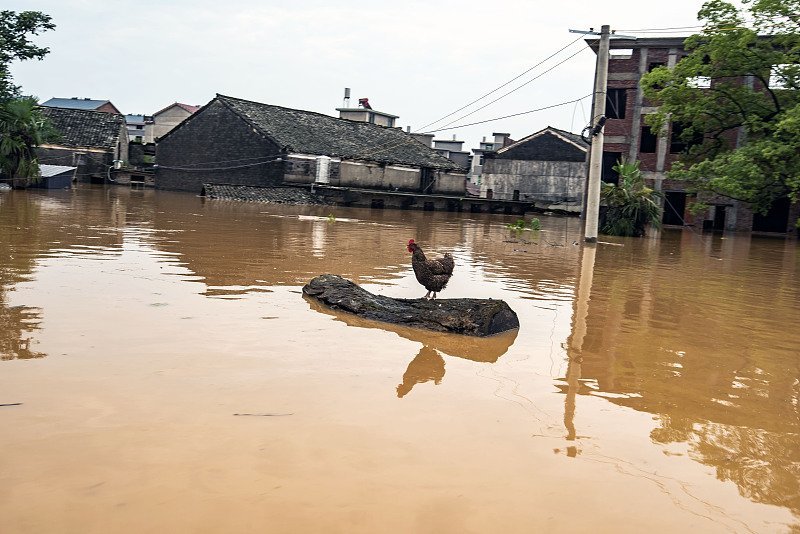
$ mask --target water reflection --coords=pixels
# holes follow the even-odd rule
[[[691,457],[716,469],[717,478],[734,482],[742,495],[758,502],[783,506],[800,515],[800,362],[798,356],[800,333],[794,324],[800,315],[797,298],[797,243],[742,237],[731,239],[666,233],[656,248],[645,240],[624,242],[624,247],[599,247],[594,258],[591,247],[585,247],[577,297],[574,304],[572,332],[568,341],[568,369],[556,385],[566,395],[564,420],[568,440],[576,440],[575,415],[577,395],[603,396],[610,402],[655,414],[658,424],[649,437],[662,446],[677,442],[688,444]],[[677,276],[688,281],[676,285]]]
[[[72,268],[74,286],[92,290],[93,275],[113,279],[111,298],[142,289],[126,282],[137,277],[136,267],[149,267],[154,281],[174,286],[176,298],[200,295],[208,313],[224,313],[218,299],[248,299],[252,315],[286,320],[276,285],[300,286],[320,273],[333,272],[363,284],[399,286],[410,297],[418,294],[405,244],[412,237],[433,251],[454,251],[460,263],[448,290],[459,296],[507,298],[525,323],[524,359],[506,358],[491,370],[512,377],[550,376],[545,349],[564,343],[567,364],[556,384],[563,396],[566,455],[579,457],[583,430],[574,424],[586,395],[605,397],[607,402],[652,414],[657,424],[649,437],[661,449],[672,443],[684,443],[692,458],[714,468],[718,479],[733,482],[748,499],[785,507],[800,515],[800,329],[800,273],[796,241],[663,232],[661,240],[620,240],[621,246],[599,245],[590,259],[592,248],[573,245],[577,221],[544,219],[541,236],[509,234],[502,218],[474,214],[419,213],[346,210],[329,219],[330,208],[204,202],[190,195],[111,188],[81,188],[71,192],[12,192],[0,196],[0,358],[42,358],[38,343],[56,306],[66,306],[70,315],[91,317],[103,313],[80,301],[63,303],[35,283],[43,270],[54,280]],[[408,351],[408,368],[391,382],[392,394],[405,399],[417,386],[430,387],[443,381],[449,356],[492,365],[511,348],[517,332],[486,340],[392,327],[320,308],[311,308],[357,328],[381,329],[416,343]],[[534,345],[552,329],[540,321],[556,302],[574,303],[570,337],[555,337],[552,344]],[[169,338],[182,344],[184,332],[170,329]],[[127,263],[113,263],[134,250],[136,256]],[[553,397],[541,390],[536,402],[546,403]],[[264,331],[259,323],[253,338],[259,342]],[[153,328],[149,315],[137,324]],[[186,335],[187,345],[205,343]],[[131,326],[114,324],[123,333]],[[269,311],[258,307],[269,300]],[[128,295],[135,304],[141,295]],[[289,331],[287,337],[305,334]]]
[[[403,375],[403,382],[397,386],[397,394],[398,398],[402,398],[410,392],[415,385],[431,381],[436,385],[440,384],[445,372],[445,362],[442,356],[434,349],[426,345],[424,345],[414,359],[410,362],[406,371]]]
[[[354,327],[378,329],[394,333],[406,339],[423,344],[418,353],[410,363],[403,377],[403,381],[397,388],[397,395],[401,398],[410,392],[414,385],[433,380],[438,386],[445,374],[445,363],[441,354],[452,356],[477,362],[494,363],[512,346],[518,334],[518,330],[514,330],[490,337],[482,338],[428,331],[389,324],[362,318],[356,315],[333,310],[321,304],[317,300],[303,296],[312,310],[332,316],[337,320]]]
[[[1,193],[0,198],[0,258],[4,258],[0,263],[0,360],[40,358],[47,355],[33,349],[33,332],[38,329],[42,318],[42,309],[20,305],[14,306],[10,304],[11,294],[18,283],[28,280],[35,267],[34,257],[29,250],[29,245],[32,240],[38,241],[37,230],[40,226],[41,208],[35,204],[19,210],[20,197],[13,193]]]

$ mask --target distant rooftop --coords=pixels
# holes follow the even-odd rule
[[[73,98],[52,98],[41,104],[41,106],[71,109],[92,110],[96,110],[100,107],[106,104],[110,104],[110,100],[97,100],[86,98],[71,97]]]
[[[144,124],[147,116],[133,114],[129,114],[125,115],[125,119],[126,123],[131,124]]]
[[[191,114],[192,114],[199,110],[201,106],[191,105],[186,104],[177,102],[174,102],[154,113],[153,116],[158,115],[173,107],[177,106]]]

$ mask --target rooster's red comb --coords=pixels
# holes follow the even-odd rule
[[[413,244],[415,244],[415,243],[414,239],[410,239],[408,243],[409,246]]]

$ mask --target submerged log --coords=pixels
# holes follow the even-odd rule
[[[317,300],[334,310],[340,310],[368,319],[398,325],[435,331],[482,337],[493,335],[519,328],[519,321],[517,315],[503,300],[485,299],[445,299],[428,301],[423,299],[398,299],[372,294],[354,283],[339,276],[331,274],[325,274],[316,277],[303,287],[303,294]]]

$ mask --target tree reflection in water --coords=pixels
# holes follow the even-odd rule
[[[800,333],[788,324],[797,313],[796,244],[790,240],[776,247],[776,241],[744,237],[722,240],[718,237],[686,239],[685,234],[682,242],[664,235],[661,243],[626,241],[624,247],[598,247],[595,257],[584,257],[568,347],[568,373],[555,384],[566,395],[565,420],[568,438],[575,439],[574,416],[576,395],[603,395],[609,402],[654,414],[659,426],[650,433],[654,444],[687,443],[692,458],[715,469],[718,480],[735,482],[741,494],[753,501],[785,507],[800,516],[800,368],[797,357]],[[685,280],[693,280],[693,287],[685,287]]]
[[[34,268],[34,257],[29,251],[31,243],[37,241],[37,229],[39,225],[40,213],[38,204],[28,203],[23,207],[15,206],[16,194],[11,192],[0,195],[0,360],[27,359],[44,357],[46,354],[30,349],[34,342],[32,332],[38,329],[41,321],[41,309],[24,306],[10,306],[9,301],[9,294],[17,284],[28,279]]]

